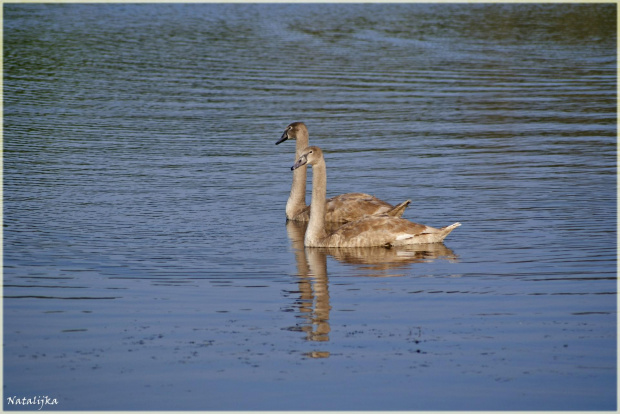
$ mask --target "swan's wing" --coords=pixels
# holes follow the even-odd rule
[[[406,240],[427,230],[427,226],[411,222],[407,220],[384,215],[378,216],[369,216],[346,224],[337,229],[330,237],[334,239],[335,243],[341,246],[353,247],[370,246],[390,246],[401,240]]]
[[[461,224],[458,223],[439,229],[416,223],[400,218],[391,217],[386,215],[366,217],[342,226],[329,236],[330,244],[337,247],[387,246],[386,247],[402,245],[428,243],[434,243],[442,241],[452,230]]]
[[[346,193],[326,200],[326,222],[339,223],[345,223],[354,221],[366,216],[371,216],[385,214],[395,217],[401,217],[407,207],[411,201],[407,200],[395,206],[368,194],[362,193]],[[296,221],[309,221],[311,206],[306,206],[292,218]]]
[[[326,217],[326,221],[333,222],[347,222],[354,221],[363,217],[368,216],[390,213],[396,207],[371,195],[363,193],[347,193],[327,199]],[[398,210],[393,213],[394,215],[401,214],[408,204],[401,203]]]

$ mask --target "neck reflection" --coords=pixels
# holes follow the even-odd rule
[[[307,249],[302,246],[307,223],[287,221],[287,232],[294,248],[297,267],[299,295],[294,304],[300,313],[296,316],[302,321],[295,329],[306,333],[306,340],[316,342],[329,342],[329,334],[331,329],[329,323],[331,309],[326,265],[327,261],[325,253],[311,248]],[[330,356],[328,352],[316,351],[307,356],[318,357]]]

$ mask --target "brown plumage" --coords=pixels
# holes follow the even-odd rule
[[[365,216],[385,214],[395,217],[400,217],[411,201],[407,200],[395,206],[368,194],[362,193],[347,193],[327,199],[326,216],[326,221],[342,223],[353,221]],[[299,221],[309,221],[311,206],[307,206],[305,202],[307,167],[303,166],[294,171],[291,192],[286,207],[286,216],[288,220]],[[306,125],[302,122],[294,122],[287,126],[280,140],[275,143],[277,145],[287,140],[291,139],[296,141],[296,152],[295,161],[299,157],[302,150],[308,146],[309,135]]]
[[[355,221],[347,223],[330,233],[326,232],[325,223],[326,203],[325,199],[326,187],[326,166],[322,150],[314,145],[303,150],[298,159],[291,169],[294,170],[310,164],[313,168],[311,213],[303,244],[308,247],[361,247],[382,246],[386,247],[440,242],[455,228],[461,224],[457,223],[439,229],[416,223],[401,218],[384,215],[363,217]]]

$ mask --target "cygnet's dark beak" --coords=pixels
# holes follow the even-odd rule
[[[280,140],[275,143],[277,145],[289,139],[288,135],[288,131],[284,131],[284,132],[281,137]]]
[[[307,157],[305,156],[303,156],[299,158],[291,168],[291,170],[294,170],[304,165],[306,165],[307,161]]]

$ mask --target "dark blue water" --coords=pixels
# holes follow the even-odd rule
[[[40,405],[16,404],[15,399],[49,397],[58,403],[43,405],[46,410],[609,410],[617,409],[617,95],[616,8],[615,4],[449,5],[405,4],[4,4],[4,274],[4,410],[38,409]],[[310,129],[310,142],[326,151],[329,195],[360,190],[394,203],[413,200],[404,217],[436,228],[458,221],[462,223],[441,245],[404,250],[303,249],[303,228],[285,224],[284,209],[292,178],[294,143],[274,144],[292,121],[304,121]]]

